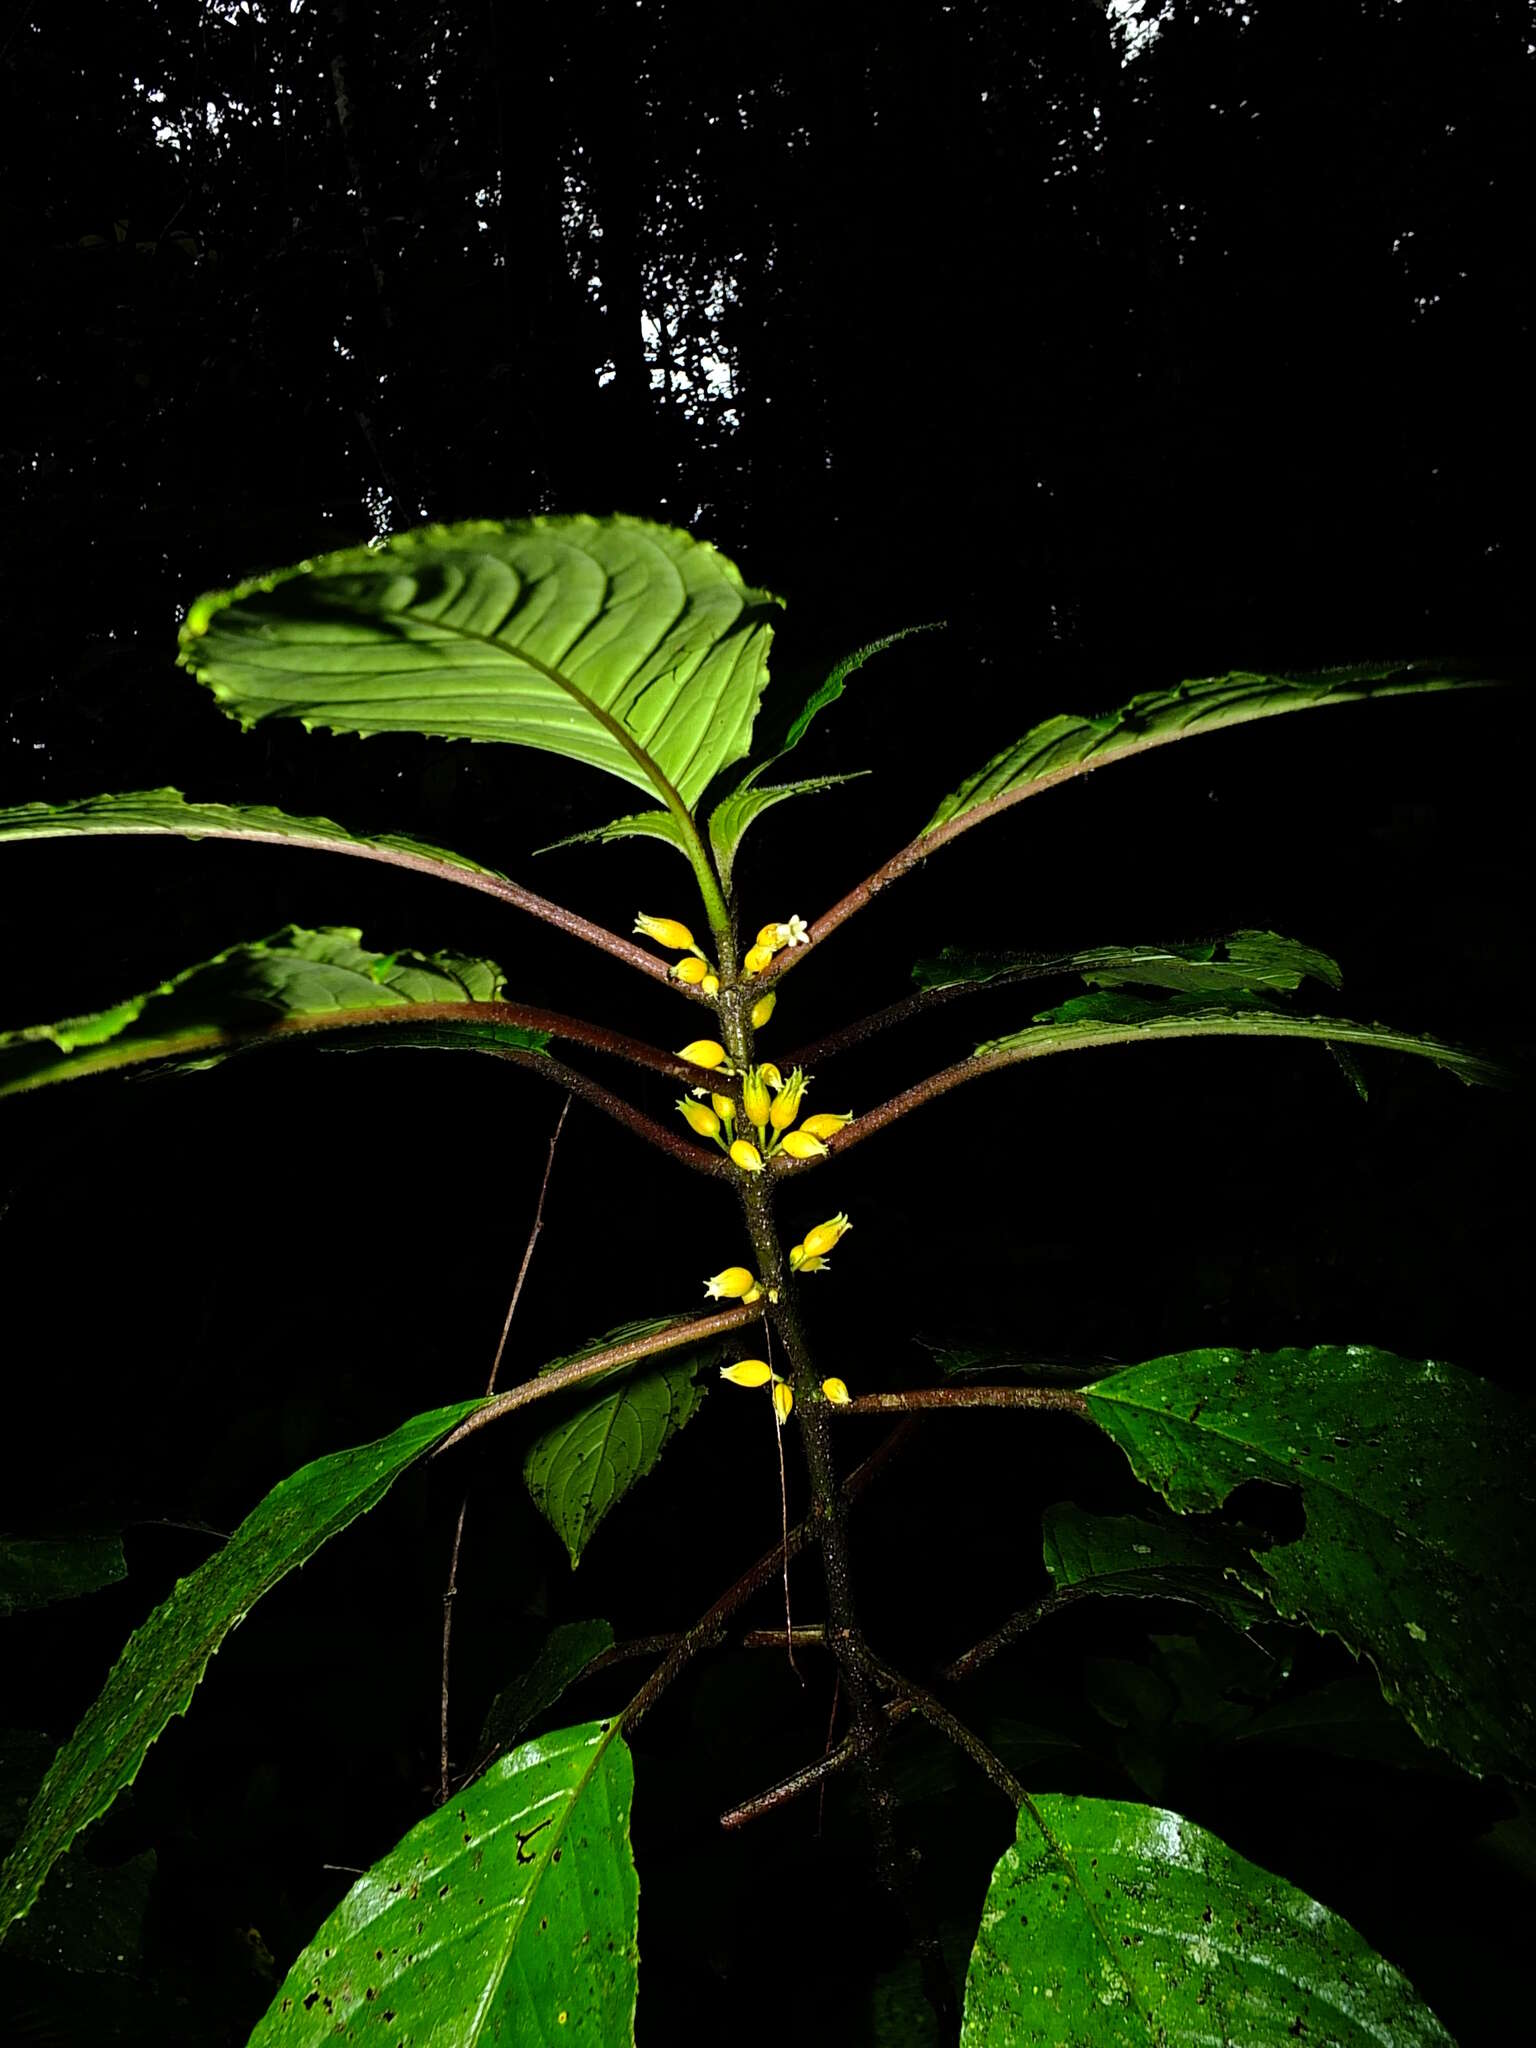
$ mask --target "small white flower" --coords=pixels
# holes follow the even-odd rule
[[[793,914],[788,920],[777,927],[780,943],[792,948],[809,943],[809,927],[804,919]]]

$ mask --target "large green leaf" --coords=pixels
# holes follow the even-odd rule
[[[1179,992],[1221,993],[1233,990],[1294,990],[1307,975],[1337,989],[1342,981],[1338,966],[1326,953],[1268,931],[1242,930],[1218,939],[1184,945],[1104,946],[1063,955],[981,954],[946,946],[938,957],[917,961],[911,975],[924,991],[1077,975],[1092,987],[1110,989],[1139,984]]]
[[[1265,1603],[1238,1580],[1239,1570],[1254,1566],[1249,1549],[1235,1530],[1219,1522],[1182,1525],[1130,1515],[1099,1515],[1066,1502],[1047,1508],[1043,1520],[1044,1560],[1056,1591],[1078,1590],[1111,1596],[1163,1599],[1197,1605],[1244,1631],[1267,1617]]]
[[[1452,665],[1419,662],[1340,667],[1292,677],[1240,671],[1181,683],[1168,689],[1138,695],[1118,710],[1096,717],[1063,714],[1044,721],[996,755],[940,804],[921,836],[969,818],[974,822],[1059,782],[1116,760],[1205,732],[1294,711],[1405,693],[1488,686],[1499,679],[1456,672]]]
[[[438,2048],[546,2048],[569,2041],[593,2048],[625,2048],[632,2043],[637,1989],[638,1884],[629,1835],[634,1770],[616,1720],[551,1731],[497,1761],[475,1785],[421,1822],[356,1883],[299,1956],[250,2040],[249,2048],[297,2048],[361,2039]]]
[[[359,929],[288,927],[268,939],[236,945],[104,1011],[0,1033],[0,1097],[48,1083],[155,1060],[202,1067],[247,1043],[302,1028],[341,1027],[356,1021],[401,1021],[400,1013],[431,1006],[488,1003],[500,996],[504,979],[495,962],[457,954],[375,953],[362,948]],[[546,1031],[505,1024],[496,1027],[500,1041],[541,1052],[550,1040]]]
[[[1432,1037],[1341,1018],[1305,1015],[1271,1006],[1258,995],[1232,989],[1219,1002],[1201,994],[1175,995],[1163,1001],[1112,991],[1076,997],[1038,1014],[1029,1028],[978,1044],[973,1057],[1001,1064],[1097,1044],[1122,1044],[1163,1038],[1245,1036],[1309,1039],[1337,1045],[1377,1047],[1427,1058],[1468,1084],[1505,1085],[1509,1077],[1502,1067],[1466,1049]]]
[[[127,1577],[121,1536],[115,1534],[36,1538],[0,1537],[0,1616],[26,1611],[55,1602],[79,1597]]]
[[[1089,1414],[1123,1448],[1136,1474],[1182,1513],[1218,1508],[1241,1486],[1255,1479],[1297,1489],[1307,1522],[1301,1537],[1257,1552],[1243,1577],[1283,1615],[1335,1635],[1374,1664],[1383,1689],[1425,1742],[1445,1750],[1474,1774],[1536,1775],[1536,1601],[1531,1592],[1531,1479],[1536,1443],[1531,1407],[1484,1380],[1440,1361],[1412,1361],[1372,1347],[1319,1347],[1263,1353],[1204,1349],[1156,1359],[1084,1390]]]
[[[684,531],[632,518],[576,516],[424,527],[371,546],[332,554],[197,600],[181,631],[182,661],[245,727],[274,716],[361,735],[401,731],[520,744],[560,754],[691,809],[714,774],[746,754],[766,675],[771,595],[746,586],[733,563]]]
[[[1294,2048],[1297,2041],[1347,2048],[1451,2048],[1451,2038],[1401,1974],[1321,1902],[1242,1857],[1215,1835],[1165,1808],[1118,1801],[1051,1795],[1019,1814],[1017,1837],[994,1868],[966,1981],[961,2048],[1021,2048],[1027,2043],[1104,2048]]]
[[[224,1546],[178,1585],[133,1634],[97,1697],[51,1765],[34,1799],[20,1837],[0,1873],[0,1931],[28,1912],[48,1871],[85,1826],[107,1811],[118,1794],[135,1780],[146,1753],[173,1716],[184,1714],[213,1654],[265,1593],[386,1495],[397,1476],[483,1403],[474,1399],[417,1416],[383,1439],[313,1461],[277,1485],[241,1524]]]
[[[695,1416],[708,1388],[694,1379],[703,1361],[714,1356],[717,1346],[691,1348],[685,1355],[649,1369],[618,1368],[626,1377],[609,1392],[592,1397],[529,1443],[522,1472],[534,1502],[567,1547],[573,1570],[600,1523],[636,1483],[653,1469],[667,1444]],[[631,1337],[649,1335],[675,1318],[628,1323],[593,1341],[573,1358]],[[559,1359],[542,1369],[549,1371],[572,1360]]]
[[[458,854],[400,835],[357,836],[327,818],[291,815],[269,806],[237,806],[191,802],[173,787],[103,795],[60,804],[34,803],[0,811],[0,841],[62,837],[175,835],[191,839],[222,838],[334,851],[404,866],[417,871],[438,872],[473,886],[507,884],[507,878]]]

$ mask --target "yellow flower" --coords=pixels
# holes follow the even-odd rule
[[[693,935],[687,926],[673,919],[638,913],[633,930],[672,950],[694,953],[698,951]]]
[[[784,1085],[782,1075],[776,1065],[770,1062],[761,1062],[758,1071],[774,1090],[778,1090]]]
[[[816,1226],[805,1235],[804,1250],[810,1256],[821,1256],[831,1251],[852,1227],[846,1214],[841,1213]]]
[[[788,1131],[782,1139],[780,1149],[792,1158],[802,1161],[827,1156],[829,1150],[823,1141],[805,1130]]]
[[[678,1100],[675,1106],[695,1133],[706,1138],[717,1138],[721,1125],[721,1120],[716,1112],[707,1105],[685,1097]]]
[[[748,1068],[742,1079],[743,1101],[747,1119],[761,1130],[768,1122],[772,1104],[768,1083],[760,1067]]]
[[[802,1255],[797,1265],[793,1265],[793,1270],[803,1274],[830,1270],[830,1259],[824,1256],[805,1254],[802,1249]]]
[[[853,1120],[852,1114],[821,1112],[805,1118],[800,1127],[803,1132],[823,1140],[830,1139]]]
[[[793,1390],[787,1382],[776,1378],[772,1390],[772,1400],[778,1423],[782,1427],[788,1420],[793,1408]]]
[[[741,1298],[742,1305],[750,1305],[763,1298],[764,1290],[760,1282],[756,1282]]]
[[[758,1388],[768,1384],[773,1377],[771,1368],[765,1361],[753,1359],[742,1361],[736,1364],[719,1368],[721,1378],[739,1386]]]
[[[770,1119],[776,1131],[786,1130],[794,1121],[798,1114],[807,1080],[801,1069],[796,1067],[777,1094],[770,1111]]]
[[[708,996],[715,996],[719,994],[720,984],[718,975],[712,971],[708,971],[702,978],[699,985],[703,993]]]
[[[677,1057],[706,1069],[722,1066],[727,1057],[725,1049],[717,1040],[701,1039],[692,1042],[677,1051]]]
[[[757,935],[757,945],[768,947],[775,952],[786,946],[793,947],[809,943],[807,923],[799,916],[793,916],[786,922],[773,922],[762,927]]]
[[[712,1092],[710,1100],[715,1112],[723,1126],[729,1131],[734,1125],[735,1115],[735,1104],[729,1096]]]
[[[823,1380],[822,1391],[826,1399],[834,1405],[847,1405],[852,1399],[846,1384],[841,1378],[833,1376]]]
[[[672,976],[686,985],[696,986],[702,983],[710,970],[707,961],[700,955],[689,955],[678,961],[672,969]]]
[[[756,1003],[751,1012],[751,1023],[754,1029],[760,1029],[769,1022],[777,1003],[777,992],[771,991]]]
[[[757,945],[750,949],[745,956],[743,963],[744,971],[750,975],[761,974],[771,963],[774,957],[773,948],[761,945]]]
[[[760,1173],[763,1169],[762,1157],[756,1146],[743,1139],[737,1139],[730,1146],[729,1155],[733,1163],[748,1173]]]
[[[722,1270],[705,1283],[706,1296],[711,1299],[734,1298],[746,1295],[757,1283],[754,1275],[745,1267],[733,1266]]]

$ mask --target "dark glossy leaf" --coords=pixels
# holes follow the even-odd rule
[[[1214,993],[1240,989],[1294,990],[1307,975],[1337,989],[1342,984],[1338,966],[1327,954],[1268,931],[1242,930],[1218,939],[1184,945],[1105,946],[1062,955],[982,954],[947,946],[937,957],[916,962],[912,977],[924,990],[1025,981],[1075,974],[1097,989],[1141,984],[1170,991]]]
[[[272,717],[298,718],[306,727],[365,734],[400,731],[512,743],[552,751],[670,800],[668,787],[690,809],[718,770],[746,755],[766,675],[771,595],[747,587],[725,556],[681,530],[627,517],[574,516],[424,527],[373,546],[341,551],[197,600],[181,630],[182,662],[246,728]]]
[[[32,1803],[25,1825],[0,1874],[0,1931],[27,1913],[50,1869],[87,1824],[107,1811],[118,1794],[135,1779],[147,1752],[173,1716],[184,1714],[211,1658],[261,1597],[348,1525],[384,1498],[397,1476],[481,1404],[477,1399],[416,1416],[386,1438],[313,1461],[272,1489],[218,1552],[182,1581],[133,1634],[97,1698],[55,1758]]]
[[[1507,1070],[1468,1050],[1429,1036],[1341,1018],[1303,1015],[1269,1006],[1262,997],[1234,990],[1219,1002],[1201,995],[1174,996],[1162,1001],[1113,991],[1077,997],[1040,1014],[1027,1029],[981,1043],[974,1049],[977,1059],[1009,1054],[1018,1058],[1041,1056],[1097,1044],[1121,1044],[1186,1037],[1238,1036],[1307,1039],[1348,1047],[1366,1046],[1412,1054],[1432,1061],[1467,1084],[1508,1085]]]
[[[1206,732],[1295,711],[1401,694],[1489,686],[1500,679],[1455,671],[1444,664],[1418,663],[1347,666],[1291,677],[1241,672],[1183,682],[1170,688],[1138,695],[1118,710],[1096,717],[1061,715],[1042,722],[995,756],[942,802],[924,829],[925,835],[970,815],[986,816],[1064,780],[1116,760]]]
[[[610,2048],[632,2043],[637,1989],[637,1882],[629,1833],[634,1780],[631,1759],[615,1720],[551,1731],[498,1760],[473,1786],[421,1822],[355,1884],[292,1967],[248,2048],[361,2040],[462,2048],[543,2048],[565,2040]]]
[[[560,1624],[549,1632],[531,1665],[497,1695],[487,1714],[479,1739],[481,1755],[509,1748],[541,1715],[548,1711],[593,1659],[614,1644],[614,1633],[609,1623],[601,1619]]]
[[[1183,1525],[1128,1515],[1098,1515],[1068,1503],[1047,1508],[1043,1520],[1044,1560],[1056,1591],[1079,1589],[1109,1596],[1164,1599],[1197,1605],[1242,1630],[1266,1618],[1270,1610],[1236,1576],[1242,1567],[1252,1575],[1253,1557],[1247,1545],[1227,1525],[1211,1521]]]
[[[1216,1509],[1247,1481],[1297,1488],[1307,1524],[1300,1538],[1259,1551],[1244,1578],[1284,1616],[1336,1636],[1375,1665],[1383,1689],[1425,1742],[1445,1750],[1472,1772],[1536,1775],[1536,1603],[1531,1590],[1531,1478],[1536,1442],[1530,1407],[1490,1383],[1442,1362],[1407,1360],[1370,1347],[1319,1347],[1265,1353],[1205,1349],[1154,1360],[1085,1390],[1090,1415],[1121,1445],[1138,1476],[1181,1512]]]
[[[669,1441],[695,1416],[708,1387],[694,1382],[701,1363],[715,1355],[716,1346],[695,1347],[659,1366],[617,1368],[624,1377],[606,1393],[586,1396],[578,1407],[529,1443],[522,1472],[534,1502],[566,1546],[574,1569],[600,1523],[634,1485],[652,1470]],[[662,1328],[671,1318],[622,1325],[583,1349],[590,1351]],[[547,1371],[571,1361],[562,1358],[543,1368]]]
[[[357,928],[307,929],[292,925],[268,939],[236,945],[109,1009],[45,1024],[0,1033],[0,1095],[151,1061],[206,1067],[246,1044],[275,1040],[293,1032],[376,1022],[406,1023],[438,1015],[438,1006],[493,1002],[501,993],[504,978],[494,962],[458,954],[376,953],[364,949]],[[499,1040],[535,1052],[548,1046],[549,1033],[503,1023],[494,1027]]]
[[[77,1598],[126,1577],[126,1565],[120,1535],[104,1535],[42,1538],[0,1537],[0,1616],[26,1611],[59,1601]]]
[[[1242,1857],[1212,1833],[1166,1809],[1120,1801],[1053,1796],[1039,1799],[1019,1815],[1017,1838],[993,1871],[966,1980],[961,2048],[1021,2048],[1028,2043],[1090,2048],[1294,2048],[1298,2041],[1353,2048],[1451,2048],[1451,2038],[1400,1973],[1322,1903]]]

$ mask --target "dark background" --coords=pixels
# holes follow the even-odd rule
[[[1170,0],[1168,5],[826,7],[365,5],[117,2],[9,12],[0,34],[5,107],[7,665],[0,689],[0,804],[163,783],[452,844],[622,930],[638,907],[691,916],[689,877],[662,847],[532,851],[629,806],[612,783],[541,756],[428,741],[238,732],[173,664],[175,624],[197,590],[427,518],[623,509],[689,526],[788,599],[772,667],[791,706],[849,646],[911,622],[950,621],[859,673],[797,761],[876,774],[763,821],[740,866],[746,920],[818,911],[911,834],[958,778],[1036,719],[1218,669],[1456,653],[1517,673],[1527,539],[1529,9],[1515,0]],[[8,1524],[126,1526],[126,1584],[10,1624],[3,1720],[61,1741],[138,1619],[256,1502],[285,1471],[483,1384],[560,1102],[522,1074],[465,1058],[273,1056],[177,1082],[91,1083],[7,1105],[0,1151]],[[926,1112],[795,1192],[791,1223],[846,1207],[857,1227],[810,1306],[821,1355],[859,1391],[932,1377],[911,1336],[1016,1342],[1025,1357],[1091,1366],[1201,1343],[1373,1342],[1524,1383],[1524,1142],[1515,1105],[1382,1055],[1364,1106],[1317,1046],[1171,1046],[1020,1071]],[[0,1970],[0,2037],[240,2043],[290,1960],[351,1879],[426,1811],[435,1781],[439,1599],[460,1487],[472,1481],[454,1691],[459,1753],[549,1621],[602,1614],[622,1636],[685,1625],[776,1535],[777,1478],[758,1406],[724,1391],[596,1539],[576,1578],[521,1490],[517,1428],[405,1484],[234,1635],[86,1854],[158,1857],[146,1924],[111,1970]],[[1504,691],[1280,720],[1077,783],[945,852],[786,984],[769,1051],[900,995],[911,960],[945,942],[1056,947],[1274,926],[1342,958],[1346,1009],[1520,1055],[1529,1037],[1525,700]],[[1462,2043],[1503,2040],[1522,1976],[1533,1839],[1513,1796],[1438,1768],[1364,1701],[1308,1747],[1244,1737],[1278,1679],[1180,1611],[1102,1607],[1056,1621],[954,1701],[1036,1788],[1160,1798],[1318,1894],[1410,1974]],[[924,2039],[848,1786],[725,1840],[713,1816],[822,1748],[830,1685],[813,1661],[803,1694],[775,1657],[731,1652],[699,1664],[637,1737],[643,2038]],[[347,862],[262,849],[124,841],[6,848],[0,902],[0,1028],[96,1006],[286,920],[360,925],[371,945],[477,948],[505,964],[514,994],[672,1043],[685,1013],[664,993],[469,894]],[[922,1673],[1038,1593],[1042,1504],[1131,1505],[1118,1454],[1060,1422],[940,1418],[859,1517],[862,1597],[875,1643]],[[626,1317],[678,1310],[745,1247],[720,1195],[574,1108],[506,1370],[517,1375]],[[910,1732],[895,1754],[933,1911],[963,1957],[1011,1817],[944,1749]],[[815,1107],[865,1107],[1036,1006],[1015,990],[909,1028],[818,1077]],[[1352,1676],[1337,1644],[1287,1639],[1292,1699]],[[628,1697],[628,1667],[572,1696],[570,1719]],[[819,1612],[814,1565],[797,1580],[799,1618]]]

